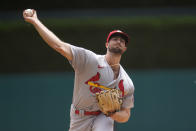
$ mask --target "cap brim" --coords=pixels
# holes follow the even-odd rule
[[[109,41],[112,37],[117,36],[119,36],[123,38],[127,44],[129,42],[129,38],[128,35],[123,32],[116,32],[112,34],[109,38]]]

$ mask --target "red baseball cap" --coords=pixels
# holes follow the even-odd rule
[[[107,38],[107,42],[109,42],[110,39],[114,36],[120,36],[125,40],[126,44],[129,42],[129,37],[126,33],[121,31],[122,30],[113,30],[115,31],[111,31],[108,36]]]

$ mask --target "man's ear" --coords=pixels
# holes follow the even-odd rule
[[[124,52],[126,52],[127,48],[128,47],[124,47]]]
[[[125,47],[125,52],[127,49],[127,47]]]
[[[108,48],[108,42],[105,43],[106,48]]]

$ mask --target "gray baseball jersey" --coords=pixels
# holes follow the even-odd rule
[[[99,109],[95,93],[99,92],[104,89],[88,85],[88,82],[90,82],[110,88],[116,88],[120,89],[123,93],[123,101],[122,108],[133,108],[134,104],[134,87],[132,81],[128,75],[125,71],[121,65],[120,67],[118,79],[114,79],[114,73],[110,66],[107,62],[104,55],[98,55],[93,52],[89,50],[71,45],[71,50],[74,58],[70,62],[75,71],[74,89],[72,102],[70,115],[71,119],[70,126],[70,131],[105,131],[103,130],[112,131],[113,129],[113,120],[109,117],[104,116],[106,115],[101,114],[97,116],[93,115],[81,115],[75,114],[74,110],[87,111],[98,111]]]

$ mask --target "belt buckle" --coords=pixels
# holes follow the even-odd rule
[[[79,116],[83,117],[85,114],[84,112],[86,111],[79,109]]]

